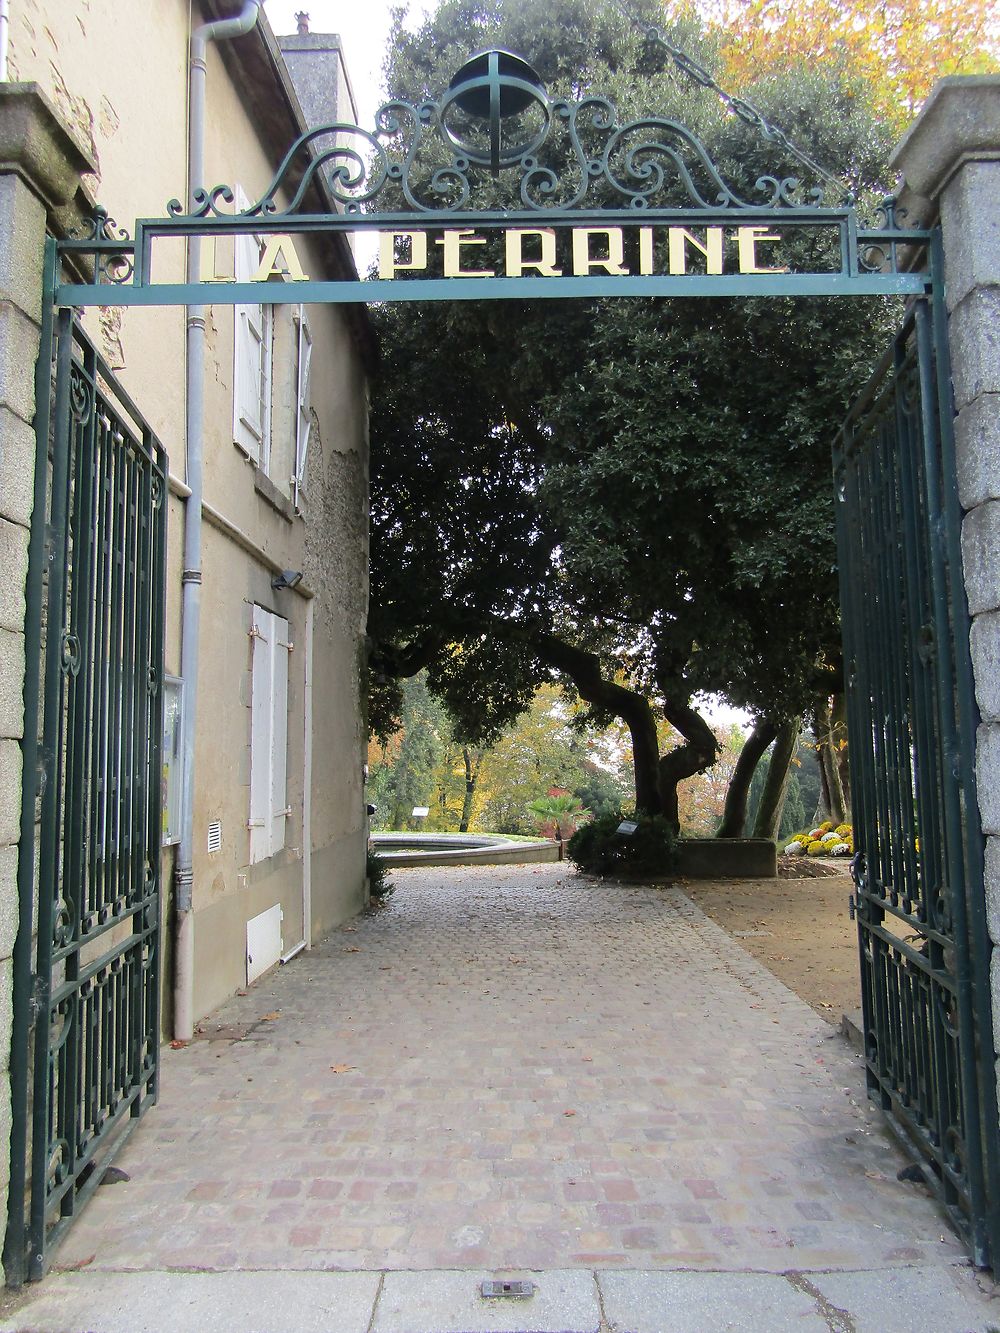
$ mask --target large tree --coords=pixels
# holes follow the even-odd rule
[[[717,691],[777,726],[836,685],[837,647],[829,439],[876,351],[887,315],[880,302],[627,300],[394,306],[377,313],[385,356],[372,407],[372,615],[374,718],[384,726],[392,710],[391,681],[422,667],[471,740],[490,736],[522,709],[540,680],[568,681],[600,721],[620,717],[632,733],[638,807],[678,820],[677,783],[715,760],[719,742],[692,702],[699,691]],[[481,6],[447,0],[415,35],[397,29],[387,69],[390,92],[413,103],[438,96],[469,51],[496,43],[525,53],[552,91],[610,93],[624,117],[652,111],[682,120],[700,134],[727,177],[743,186],[775,168],[773,150],[704,90],[677,79],[642,40],[644,25],[663,16],[659,5],[527,0]],[[890,137],[867,103],[845,92],[839,78],[801,67],[745,89],[814,156],[838,164],[860,193],[873,188],[883,172]],[[719,42],[687,17],[672,36],[711,65]],[[502,207],[510,186],[482,178],[474,204]],[[662,716],[683,740],[661,755],[656,726]]]

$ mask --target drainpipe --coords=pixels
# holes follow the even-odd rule
[[[202,568],[201,541],[203,484],[205,305],[189,307],[186,326],[187,375],[186,398],[186,481],[190,491],[185,510],[181,627],[181,672],[185,691],[182,745],[181,835],[175,867],[175,930],[174,1029],[177,1040],[190,1040],[193,1035],[193,988],[194,924],[192,906],[193,858],[194,766]],[[192,30],[190,44],[188,114],[188,194],[193,205],[196,190],[207,187],[204,175],[204,138],[208,44],[248,33],[256,24],[263,0],[245,0],[241,14],[231,19],[204,24]],[[199,237],[190,237],[187,248],[187,282],[197,282],[201,275],[201,243]]]
[[[6,82],[8,77],[9,14],[9,0],[0,0],[0,82]]]

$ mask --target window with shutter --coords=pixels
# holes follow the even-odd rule
[[[272,354],[272,308],[261,303],[234,307],[234,440],[264,471],[268,471],[270,450],[271,358]],[[263,241],[259,236],[246,234],[235,237],[235,281],[251,281],[259,266]],[[236,189],[236,209],[241,210],[249,206],[245,193]]]
[[[285,822],[288,815],[286,782],[288,661],[290,647],[288,622],[255,604],[253,608],[252,650],[250,778],[250,863],[256,863],[273,855],[285,846]]]
[[[293,478],[293,502],[296,509],[300,509],[301,495],[305,483],[308,449],[311,426],[311,398],[310,377],[311,371],[312,337],[304,307],[300,305],[296,319],[297,331],[297,393],[295,435],[295,460]]]

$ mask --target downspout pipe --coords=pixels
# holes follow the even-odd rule
[[[182,751],[181,832],[175,868],[175,928],[174,1029],[177,1040],[188,1041],[193,1037],[193,979],[194,944],[192,903],[193,871],[194,762],[197,727],[197,692],[200,638],[200,594],[202,578],[202,514],[204,446],[204,403],[206,306],[189,306],[186,325],[186,483],[190,490],[185,509],[181,623],[181,674],[184,684]],[[193,209],[198,191],[205,189],[204,143],[208,44],[244,35],[256,26],[263,0],[245,0],[239,16],[200,25],[192,31],[190,41],[188,110],[188,196]],[[186,273],[187,282],[199,282],[201,275],[201,239],[195,235],[188,239]]]
[[[0,82],[6,82],[8,78],[9,19],[9,0],[0,0]]]

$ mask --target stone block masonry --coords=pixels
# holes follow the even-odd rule
[[[1000,159],[1000,77],[948,78],[937,85],[922,113],[896,151],[894,161],[910,194],[923,198],[941,223],[956,417],[955,428],[959,495],[965,514],[962,537],[965,582],[972,622],[970,642],[977,700],[981,715],[976,757],[980,807],[986,840],[986,889],[989,926],[993,945],[1000,945],[1000,409]],[[1000,1016],[1000,967],[995,953],[992,974],[994,1015]]]
[[[0,1165],[0,1210],[6,1215],[11,1118],[9,1068],[12,1033],[13,955],[18,923],[18,855],[22,797],[24,714],[26,586],[35,458],[35,367],[39,355],[44,247],[52,216],[75,200],[82,174],[93,170],[93,164],[69,134],[37,87],[31,84],[0,84],[0,301]]]

